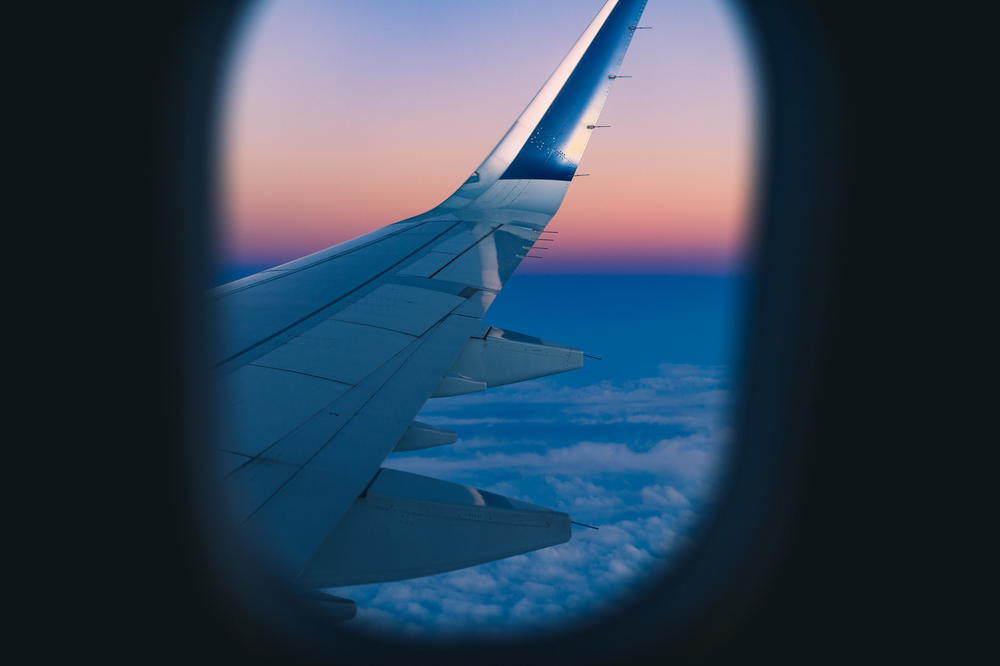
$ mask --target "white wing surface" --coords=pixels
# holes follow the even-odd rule
[[[428,398],[462,394],[581,367],[583,352],[524,335],[486,326],[480,321],[496,296],[544,231],[567,191],[645,5],[645,0],[609,0],[499,144],[456,192],[433,210],[330,248],[212,290],[224,331],[216,361],[229,424],[217,452],[238,520],[288,575],[309,586],[328,587],[409,578],[465,567],[568,541],[571,522],[566,514],[448,482],[380,467],[390,452],[450,444],[455,434],[413,421]]]

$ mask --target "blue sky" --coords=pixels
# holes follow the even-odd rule
[[[362,630],[431,638],[484,632],[506,634],[548,630],[621,603],[647,577],[661,572],[690,539],[691,530],[709,509],[719,464],[725,454],[727,407],[732,397],[731,356],[739,313],[739,277],[522,275],[511,280],[487,317],[489,323],[581,347],[603,357],[582,370],[465,396],[430,400],[419,419],[458,432],[459,441],[447,447],[391,456],[384,465],[465,484],[568,512],[575,520],[601,527],[596,531],[576,527],[569,543],[481,566],[419,579],[333,590],[356,601],[360,612],[351,625]]]

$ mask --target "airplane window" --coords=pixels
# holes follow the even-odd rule
[[[441,383],[386,458],[376,461],[361,494],[370,504],[353,505],[336,529],[355,521],[357,538],[321,542],[333,564],[310,569],[323,592],[355,602],[356,615],[343,626],[378,635],[432,638],[531,634],[601,617],[670,570],[708,517],[725,460],[753,178],[755,103],[749,48],[736,14],[723,0],[652,0],[633,31],[622,65],[585,79],[585,68],[605,66],[593,53],[621,45],[596,33],[578,65],[533,118],[556,142],[510,154],[508,179],[484,160],[595,17],[615,21],[614,3],[597,0],[508,0],[502,3],[267,0],[251,6],[233,55],[225,108],[222,202],[226,220],[216,281],[219,286],[278,267],[230,291],[233,298],[267,288],[269,306],[288,320],[267,330],[223,312],[230,410],[256,404],[279,405],[281,417],[249,407],[239,442],[221,447],[228,475],[248,469],[269,498],[294,485],[299,471],[323,454],[287,434],[326,429],[336,438],[364,419],[344,416],[343,399],[379,372],[386,387],[396,375],[385,364],[413,352],[441,318],[462,308],[483,322]],[[407,542],[387,537],[364,550],[375,520],[405,504],[400,520],[426,525],[461,568],[445,570],[406,561]],[[568,514],[567,540],[541,546],[503,527],[471,537],[436,531],[443,507],[463,520],[494,510],[519,526]],[[589,113],[589,80],[611,89],[600,115],[565,130],[554,113]],[[312,304],[306,276],[320,269],[326,286],[359,275],[358,286]],[[385,560],[370,583],[339,575],[360,559]],[[548,371],[515,371],[528,353],[570,359]],[[569,186],[551,221],[541,221],[555,189]],[[310,350],[327,344],[329,367],[308,366]],[[248,522],[270,516],[264,499],[241,514]],[[399,221],[409,223],[343,247],[324,250]],[[488,561],[469,566],[479,555],[477,538],[495,545]],[[458,510],[451,484],[471,489]],[[498,371],[483,371],[499,353]],[[403,323],[381,317],[406,312]],[[469,264],[488,253],[492,264]]]

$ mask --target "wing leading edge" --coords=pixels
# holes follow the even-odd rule
[[[568,541],[569,515],[475,489],[379,467],[391,452],[451,444],[454,434],[413,421],[427,399],[472,392],[583,366],[582,351],[482,324],[481,319],[507,280],[536,243],[565,196],[647,0],[608,0],[565,58],[486,159],[454,194],[429,212],[216,289],[211,293],[224,324],[216,364],[230,425],[219,446],[220,467],[232,491],[232,512],[280,569],[307,586],[324,587],[402,579],[461,568]]]

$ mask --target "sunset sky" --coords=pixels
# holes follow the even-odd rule
[[[223,264],[257,270],[306,254],[432,208],[453,192],[497,142],[599,9],[603,0],[504,0],[495,2],[458,0],[281,0],[261,2],[249,13],[233,55],[225,121],[223,210],[227,221],[220,247]],[[593,137],[578,172],[592,175],[575,181],[549,228],[561,233],[544,261],[525,262],[518,273],[601,273],[728,274],[737,270],[744,232],[751,175],[753,114],[752,81],[739,24],[723,2],[700,0],[651,0],[642,21],[655,29],[637,33],[621,71],[635,77],[616,82],[600,122],[613,125]]]

